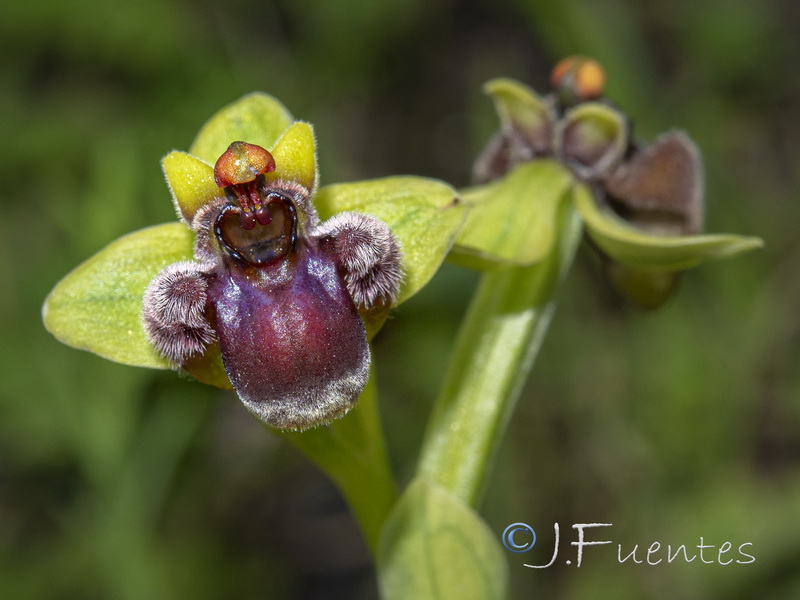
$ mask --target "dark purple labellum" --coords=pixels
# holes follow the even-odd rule
[[[274,200],[267,203],[272,218],[268,226],[258,225],[248,232],[239,227],[238,208],[229,206],[221,211],[215,226],[215,234],[225,252],[223,266],[209,276],[208,296],[225,368],[238,395],[248,408],[265,422],[282,429],[303,429],[329,421],[351,408],[369,376],[369,352],[364,325],[348,293],[332,248],[316,240],[296,240],[297,221],[293,205],[289,201]]]

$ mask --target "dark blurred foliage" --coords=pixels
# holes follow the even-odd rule
[[[0,170],[3,217],[0,221],[2,376],[0,380],[0,597],[59,599],[373,598],[376,592],[367,552],[334,487],[301,456],[261,429],[233,397],[168,373],[129,368],[62,346],[43,330],[38,313],[45,294],[68,270],[124,232],[175,218],[157,162],[170,148],[187,148],[196,130],[214,110],[253,89],[268,91],[317,128],[323,183],[410,172],[466,185],[472,160],[497,123],[480,84],[491,76],[510,75],[542,89],[553,62],[568,54],[587,53],[606,65],[609,96],[635,120],[635,134],[647,141],[672,126],[688,130],[705,153],[709,230],[759,235],[768,243],[763,251],[687,273],[678,297],[654,315],[631,310],[614,297],[601,278],[598,258],[586,247],[563,292],[561,306],[487,488],[484,512],[498,535],[509,522],[529,521],[544,545],[523,558],[509,555],[514,598],[585,598],[782,599],[800,596],[800,248],[797,239],[800,138],[800,6],[792,0],[603,0],[395,0],[169,1],[110,2],[30,0],[0,6]],[[375,345],[392,459],[402,480],[407,479],[459,320],[478,275],[448,265],[429,287],[395,313]],[[753,543],[754,564],[617,564],[616,548],[587,548],[581,570],[562,564],[536,572],[521,565],[548,561],[554,520],[562,524],[562,548],[573,538],[572,522],[608,522],[615,526],[593,537],[622,543],[625,554],[636,544],[688,544]]]

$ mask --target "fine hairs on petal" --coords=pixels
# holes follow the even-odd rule
[[[192,355],[200,353],[215,339],[213,330],[205,318],[206,293],[207,285],[203,272],[196,262],[183,261],[167,266],[148,285],[143,298],[143,321],[148,338],[158,351],[169,360],[179,365],[183,363]]]
[[[337,255],[345,271],[345,279],[348,291],[357,305],[369,308],[379,301],[384,301],[390,304],[395,300],[402,280],[401,253],[398,241],[387,225],[378,219],[358,213],[344,212],[336,215],[324,223],[314,232],[314,236],[319,238],[330,237],[333,241]]]
[[[166,324],[156,321],[149,315],[144,315],[143,319],[149,340],[160,354],[176,365],[182,365],[192,356],[204,352],[208,345],[214,341],[214,335],[210,328],[192,328],[180,323]]]
[[[191,226],[196,235],[194,250],[195,259],[204,264],[210,264],[218,262],[219,258],[219,249],[214,236],[214,224],[220,212],[229,202],[225,197],[214,200],[205,205],[197,211],[192,221]]]

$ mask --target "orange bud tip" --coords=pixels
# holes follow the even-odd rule
[[[553,87],[577,101],[585,101],[600,98],[603,94],[606,81],[605,73],[600,63],[590,58],[579,56],[570,56],[560,61],[554,68],[551,74],[551,83]]]
[[[232,143],[216,162],[214,169],[214,177],[216,185],[222,188],[249,183],[261,175],[275,170],[275,161],[270,152],[259,146],[241,141],[237,141]]]

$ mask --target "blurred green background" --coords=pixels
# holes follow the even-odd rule
[[[295,115],[316,125],[323,183],[411,172],[466,185],[472,160],[497,125],[493,110],[480,90],[483,80],[505,74],[544,89],[550,67],[565,54],[584,53],[601,60],[609,75],[608,94],[634,119],[636,136],[648,140],[672,126],[688,130],[706,154],[708,230],[762,236],[768,244],[763,251],[687,273],[678,297],[657,313],[645,314],[624,306],[604,284],[597,257],[585,247],[562,294],[562,304],[514,420],[486,495],[484,514],[497,535],[511,522],[528,521],[540,535],[541,545],[527,555],[509,555],[513,598],[594,599],[800,599],[800,265],[798,184],[800,135],[800,4],[791,0],[540,0],[334,0],[116,2],[29,0],[0,6],[0,179],[2,183],[0,329],[0,598],[60,599],[375,598],[373,569],[358,533],[335,489],[317,470],[251,419],[233,396],[163,373],[124,367],[60,345],[42,328],[39,311],[46,293],[67,271],[124,232],[175,218],[157,163],[168,150],[187,148],[200,125],[219,107],[256,88],[279,96]],[[391,455],[401,480],[408,478],[454,335],[477,275],[448,265],[422,293],[398,310],[375,343]],[[561,525],[563,559],[575,522],[607,522],[615,526],[594,536],[644,551],[651,543],[733,545],[751,542],[755,564],[617,564],[616,547],[588,548],[580,569],[562,564],[536,572],[521,565],[549,561],[554,521]]]

